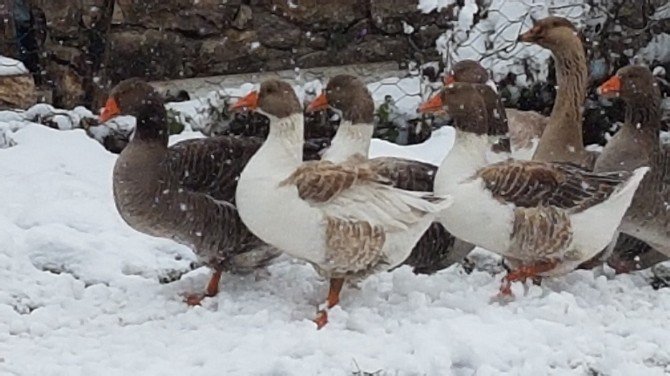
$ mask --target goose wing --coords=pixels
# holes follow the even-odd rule
[[[340,164],[336,164],[329,161],[315,161],[305,162],[280,184],[283,185],[292,185],[297,188],[299,197],[311,205],[323,211],[326,216],[355,221],[367,222],[373,226],[380,226],[386,230],[403,229],[419,220],[427,213],[440,211],[447,204],[445,199],[439,199],[426,192],[412,192],[394,188],[390,180],[383,176],[362,155],[356,155]]]
[[[220,136],[211,138],[185,140],[170,147],[165,162],[166,175],[176,183],[179,188],[192,192],[206,194],[216,200],[233,202],[238,179],[247,162],[260,147],[263,139],[250,137],[241,138],[230,136]]]
[[[606,200],[614,193],[632,176],[632,172],[592,173],[570,163],[547,163],[527,161],[509,161],[492,164],[481,169],[474,176],[483,180],[484,186],[492,195],[497,200],[520,207],[552,206],[574,212],[580,212],[600,203]]]

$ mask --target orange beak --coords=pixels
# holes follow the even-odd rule
[[[449,85],[455,82],[455,79],[453,74],[449,74],[449,75],[445,77],[443,81],[445,86]]]
[[[599,86],[597,91],[599,95],[608,96],[617,96],[621,89],[621,82],[620,78],[616,75],[614,75],[608,80],[604,83]]]
[[[309,104],[307,108],[307,112],[311,112],[323,110],[327,109],[328,105],[328,101],[326,96],[323,92],[318,96]]]
[[[116,101],[113,97],[109,97],[104,107],[101,111],[99,118],[100,122],[103,123],[119,115],[120,115],[120,110]]]
[[[231,110],[239,110],[243,108],[247,108],[251,110],[254,110],[258,108],[258,91],[253,91],[241,98],[235,103],[228,108]]]
[[[436,113],[444,111],[443,107],[443,103],[441,93],[438,93],[432,97],[427,101],[421,104],[416,112],[423,113]]]

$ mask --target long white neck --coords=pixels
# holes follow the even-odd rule
[[[360,154],[367,157],[369,152],[371,140],[374,130],[374,125],[370,124],[362,123],[353,124],[349,121],[342,121],[332,141],[330,146],[323,155],[322,159],[337,163],[341,163],[352,155],[356,154]]]
[[[303,137],[303,115],[301,113],[282,118],[270,117],[269,135],[265,142],[249,161],[246,166],[240,179],[265,179],[277,177],[283,179],[289,175],[302,163]]]
[[[270,118],[269,134],[265,143],[266,145],[279,146],[289,156],[294,160],[301,163],[303,156],[304,130],[304,119],[302,113],[298,113],[282,118]]]
[[[487,156],[490,152],[491,147],[488,135],[478,135],[471,133],[460,131],[457,128],[453,147],[443,161],[438,172],[442,172],[440,177],[436,177],[436,184],[439,179],[441,186],[439,194],[446,193],[442,190],[449,190],[470,177],[479,169],[489,163]]]

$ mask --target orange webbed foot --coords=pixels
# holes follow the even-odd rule
[[[212,297],[217,295],[219,291],[218,287],[220,280],[222,272],[220,271],[215,271],[209,281],[206,290],[205,294],[190,294],[185,296],[184,301],[188,306],[197,306],[201,305],[202,300],[207,297]]]
[[[328,310],[333,307],[339,303],[339,295],[344,283],[344,279],[340,278],[331,278],[330,281],[329,293],[326,301],[323,306],[318,308],[316,317],[313,321],[317,324],[317,330],[319,330],[325,326],[328,322]]]
[[[525,283],[530,277],[537,286],[541,283],[542,277],[538,274],[551,270],[556,266],[557,262],[554,261],[550,262],[543,262],[530,265],[522,266],[515,270],[508,272],[506,276],[502,278],[500,290],[498,297],[512,297],[514,296],[511,289],[511,284],[518,281]]]
[[[191,294],[185,296],[184,301],[187,305],[192,306],[197,306],[201,305],[202,300],[206,297],[205,295],[201,294]]]
[[[318,310],[317,315],[313,321],[317,326],[317,330],[319,330],[323,328],[328,322],[328,314],[327,310]]]

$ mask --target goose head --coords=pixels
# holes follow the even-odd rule
[[[373,124],[374,104],[371,94],[363,82],[355,76],[342,74],[344,75],[338,75],[330,79],[324,91],[316,98],[311,102],[307,109],[307,112],[323,110],[329,108],[336,112],[343,121],[347,121],[353,124]]]
[[[481,64],[474,60],[462,60],[455,64],[454,65],[449,73],[444,80],[444,84],[448,85],[455,82],[460,82],[480,84],[486,84],[489,79],[489,75],[485,68]]]
[[[130,115],[136,118],[135,138],[150,139],[155,139],[167,142],[168,133],[167,124],[167,116],[162,96],[150,85],[144,81],[138,78],[132,78],[120,82],[111,91],[105,105],[100,114],[99,118],[102,123],[121,115]]]
[[[604,83],[598,87],[598,94],[608,98],[619,97],[629,103],[645,102],[654,97],[660,97],[660,90],[651,71],[647,67],[639,65],[631,65],[619,69],[616,74]]]
[[[302,112],[300,103],[293,89],[290,84],[284,81],[275,79],[271,79],[263,82],[258,91],[252,91],[240,99],[229,108],[233,111],[238,111],[244,109],[250,110],[265,116],[270,119],[271,124],[277,121]]]
[[[534,22],[533,27],[529,30],[519,36],[518,40],[522,42],[533,43],[537,44],[545,48],[550,49],[560,48],[562,46],[569,45],[576,42],[575,40],[579,41],[577,29],[570,21],[562,17],[551,16]]]
[[[488,134],[488,117],[486,107],[480,91],[479,84],[474,84],[455,82],[444,87],[436,94],[427,101],[423,103],[419,106],[418,112],[423,113],[436,113],[444,111],[450,115],[454,121],[454,127],[461,131],[479,135]]]

